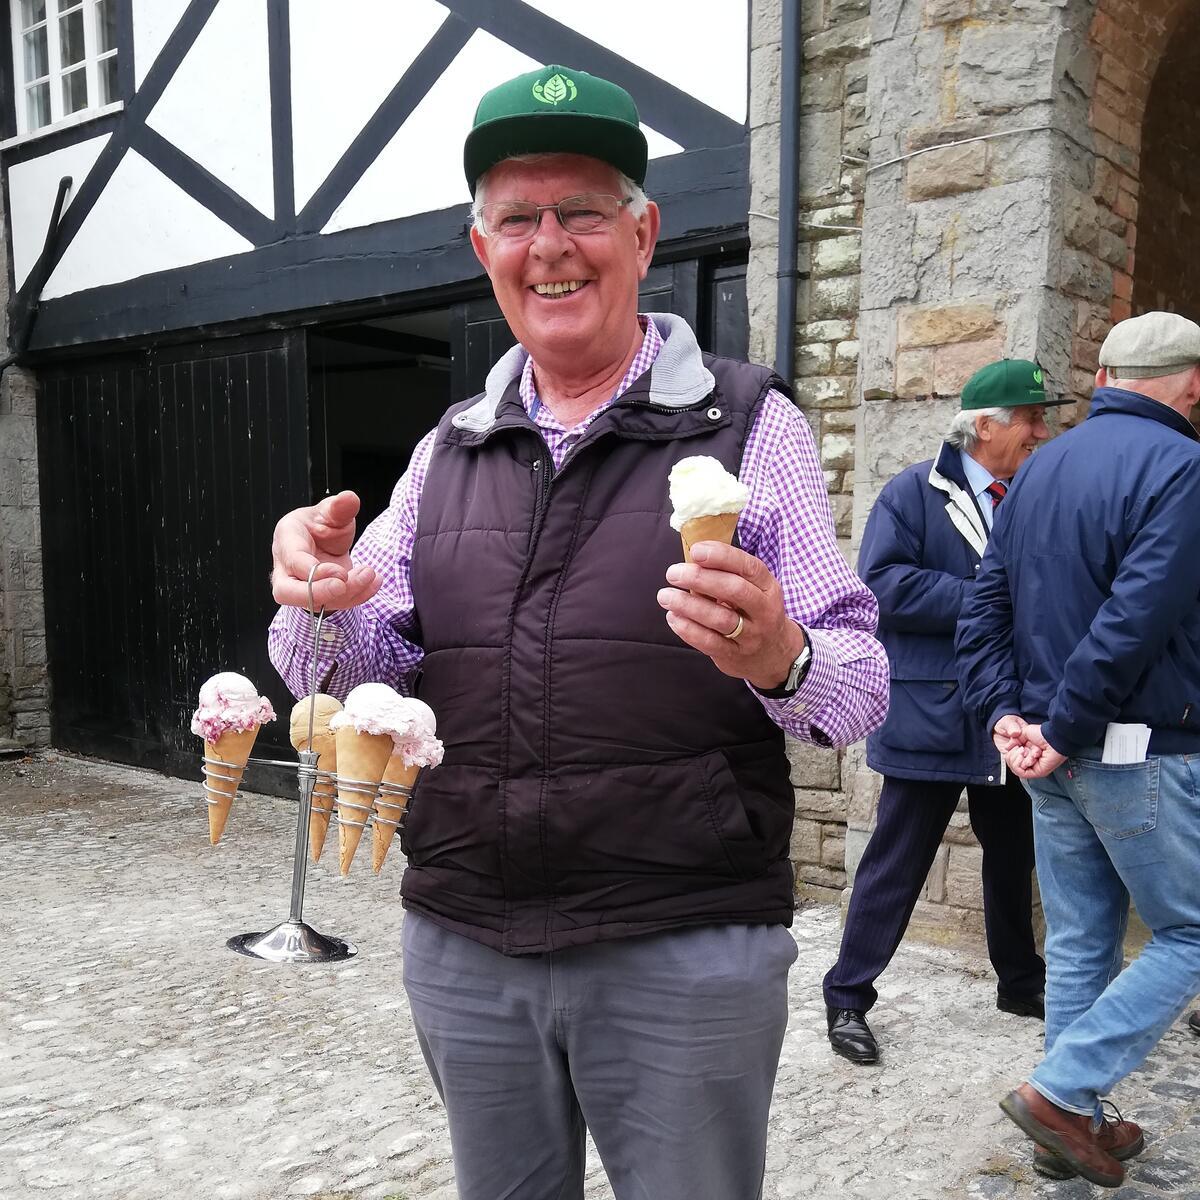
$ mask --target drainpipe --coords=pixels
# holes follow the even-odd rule
[[[795,357],[794,349],[797,299],[798,217],[799,208],[800,88],[802,69],[801,0],[781,0],[782,10],[781,30],[779,200],[775,371],[789,386],[793,386]]]
[[[27,298],[25,302],[28,306],[23,314],[19,325],[10,341],[12,352],[0,361],[0,373],[18,361],[29,344],[40,301],[42,291],[50,274],[53,255],[59,240],[60,222],[67,195],[72,185],[72,177],[64,176],[60,180],[42,251],[22,291]]]

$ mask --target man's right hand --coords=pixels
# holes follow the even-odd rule
[[[372,568],[352,564],[349,551],[354,541],[360,501],[353,492],[344,491],[313,506],[296,509],[281,518],[274,531],[272,583],[274,599],[278,604],[308,609],[309,603],[308,576],[314,565],[313,601],[317,609],[332,611],[352,608],[375,596],[383,581]]]

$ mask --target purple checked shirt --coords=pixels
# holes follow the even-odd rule
[[[741,548],[761,560],[781,583],[785,612],[806,629],[812,651],[811,667],[797,694],[785,701],[758,697],[769,716],[791,736],[820,744],[848,745],[876,729],[887,713],[890,675],[885,652],[874,636],[879,612],[873,595],[851,570],[837,548],[823,475],[807,420],[783,395],[769,391],[746,441],[740,476],[751,495],[736,527]],[[424,651],[403,636],[414,628],[410,568],[418,507],[433,447],[435,430],[420,442],[393,493],[389,508],[370,524],[352,550],[355,564],[371,566],[384,580],[378,594],[358,608],[330,614],[323,622],[316,677],[329,680],[327,691],[340,697],[362,682],[403,679],[419,664]],[[640,317],[646,336],[613,397],[573,428],[564,428],[537,396],[533,361],[527,357],[518,388],[523,404],[543,436],[557,471],[597,415],[618,399],[651,366],[664,342],[652,319]],[[283,607],[268,631],[270,658],[296,697],[308,694],[311,667],[312,621],[303,609]]]

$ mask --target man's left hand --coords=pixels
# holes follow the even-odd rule
[[[724,674],[743,679],[764,691],[782,685],[805,644],[804,631],[785,613],[780,585],[762,561],[737,548],[718,542],[699,542],[692,547],[693,562],[672,564],[665,575],[670,586],[658,591],[658,602],[666,611],[667,623],[682,641],[708,655]]]
[[[1025,725],[1022,736],[1024,744],[1012,748],[1006,756],[1009,768],[1022,779],[1044,779],[1067,761],[1067,757],[1053,748],[1042,733],[1042,726],[1038,725]]]

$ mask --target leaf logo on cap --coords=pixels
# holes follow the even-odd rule
[[[574,101],[577,95],[577,87],[569,77],[556,73],[544,81],[537,81],[533,84],[532,91],[534,98],[543,103],[551,105],[556,105],[562,101]]]
[[[1043,371],[1038,367],[1033,374],[1033,382],[1040,387],[1043,383]]]

